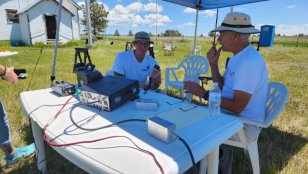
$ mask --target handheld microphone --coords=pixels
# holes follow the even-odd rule
[[[14,69],[14,73],[18,76],[18,79],[27,79],[25,78],[29,75],[27,74],[25,69]]]
[[[153,77],[150,77],[149,82],[149,84],[147,88],[143,90],[145,90],[146,91],[150,89],[151,88],[152,78]],[[160,66],[158,65],[154,65],[154,68],[158,70],[160,70]]]

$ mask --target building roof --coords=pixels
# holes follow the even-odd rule
[[[47,1],[45,0],[40,0],[31,4],[27,7],[23,9],[19,12],[18,11],[18,15],[24,13],[28,12],[29,10],[33,8],[39,4],[44,1]],[[82,8],[72,0],[67,0],[70,2],[79,10],[83,9]],[[64,6],[62,4],[62,8],[73,16],[75,16],[75,14],[69,10]],[[60,0],[52,0],[59,5],[59,2],[58,1]]]
[[[73,0],[68,0],[71,1],[74,6],[79,10],[83,9]]]

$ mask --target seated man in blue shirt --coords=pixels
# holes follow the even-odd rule
[[[266,98],[268,85],[268,73],[265,61],[261,55],[254,48],[249,42],[249,35],[260,32],[252,26],[250,18],[247,14],[234,12],[235,13],[228,13],[221,25],[212,31],[220,31],[218,39],[222,46],[217,50],[215,42],[208,52],[207,56],[211,69],[213,81],[218,82],[219,86],[222,91],[221,96],[221,108],[225,109],[245,118],[263,121],[265,117]],[[186,93],[191,93],[200,97],[208,98],[208,91],[204,90],[201,86],[191,81],[184,82],[184,88],[186,89]],[[222,50],[227,52],[231,52],[235,55],[230,60],[222,77],[219,71],[218,62]],[[260,130],[258,127],[248,125],[244,125],[244,132],[248,140],[251,141],[258,137]]]
[[[114,71],[114,75],[119,76],[125,77],[129,79],[133,79],[139,81],[140,88],[146,89],[149,88],[154,90],[158,88],[161,82],[161,73],[159,69],[154,68],[155,65],[158,65],[157,61],[146,53],[150,45],[150,44],[154,42],[150,40],[150,35],[147,33],[142,31],[136,33],[133,43],[135,49],[121,52],[117,54],[114,62],[112,70]],[[151,77],[151,86],[146,85],[147,77]]]

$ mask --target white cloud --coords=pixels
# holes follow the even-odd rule
[[[214,16],[217,12],[212,10],[206,10],[198,12],[201,14],[205,14],[206,17],[210,17]]]
[[[303,34],[308,35],[308,24],[304,24],[302,25],[280,25],[276,26],[275,33],[278,34],[290,36],[297,35],[302,33]]]
[[[215,15],[216,13],[216,11],[210,10],[201,10],[200,9],[199,14],[203,15],[201,14],[205,14],[206,17],[211,17]],[[195,14],[196,13],[196,9],[190,8],[189,9],[188,7],[184,9],[184,13],[192,14],[193,12]]]
[[[125,7],[122,5],[116,5],[113,9],[109,11],[109,16],[108,14],[107,20],[109,20],[108,25],[127,25],[131,23],[134,18],[134,14],[138,11],[138,4],[133,3],[133,4],[130,5],[129,8]]]
[[[166,23],[170,23],[172,22],[168,16],[164,16],[160,14],[148,14],[150,15],[145,15],[144,25],[145,24],[150,24],[150,26],[156,26],[156,15],[157,17],[157,26],[166,26]]]
[[[133,24],[132,26],[131,24],[131,27],[136,28],[139,26],[137,24]]]
[[[185,23],[178,26],[178,28],[183,28],[187,26],[195,26],[195,24],[190,22],[189,23]]]
[[[184,13],[190,13],[188,14],[192,13],[196,13],[196,9],[190,8],[188,7],[184,9]]]
[[[236,11],[245,11],[245,8],[236,8]]]
[[[143,4],[139,2],[135,2],[131,4],[126,7],[126,8],[130,13],[134,13],[138,12],[142,10]]]
[[[139,24],[143,24],[144,22],[144,21],[140,15],[136,15],[136,17],[135,15],[133,19],[132,17],[132,23]]]
[[[288,36],[292,36],[297,35],[302,33],[303,34],[308,35],[308,24],[298,25],[279,25],[269,24],[265,24],[268,25],[274,25],[275,27],[275,34],[279,34]],[[266,25],[264,24],[259,24],[255,26],[257,27],[256,28],[260,30],[261,26]]]
[[[297,6],[295,5],[289,5],[291,6],[287,6],[287,8],[295,8]]]
[[[118,25],[125,26],[129,26],[136,27],[140,25],[140,24],[144,25],[146,24],[151,26],[155,26],[156,24],[156,14],[148,14],[143,17],[139,14],[143,11],[151,11],[154,3],[150,3],[146,5],[141,4],[143,3],[137,2],[135,2],[125,7],[124,6],[119,4],[115,6],[112,10],[109,11],[109,14],[107,19],[109,20],[108,25],[111,26],[120,26]],[[160,14],[157,14],[157,26],[165,26],[167,22],[168,23],[172,22],[168,16],[164,16]],[[162,7],[158,10],[162,11]]]
[[[80,5],[78,6],[85,5],[85,2],[79,2],[76,4]]]
[[[143,11],[152,12],[156,12],[156,3],[147,3],[149,4],[143,5]],[[158,13],[162,11],[163,11],[163,7],[162,6],[157,4],[157,11]]]

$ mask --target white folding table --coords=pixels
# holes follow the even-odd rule
[[[192,167],[192,162],[188,152],[183,143],[177,140],[167,144],[148,134],[147,128],[147,124],[142,122],[129,122],[108,128],[95,131],[86,131],[78,129],[72,124],[69,114],[72,106],[80,102],[74,97],[59,115],[46,130],[46,134],[49,140],[56,138],[51,143],[60,144],[96,139],[113,136],[124,136],[128,137],[138,146],[154,154],[157,160],[162,167],[165,173],[182,173]],[[160,168],[156,164],[151,156],[135,149],[136,148],[132,142],[125,137],[119,137],[91,143],[59,147],[52,146],[57,152],[76,165],[90,173],[161,173]],[[208,173],[218,173],[218,149],[220,145],[243,127],[242,121],[234,117],[221,113],[220,117],[216,119],[206,117],[177,131],[176,134],[183,138],[191,148],[196,163],[201,160],[201,172],[205,172],[205,166],[207,165]],[[140,98],[155,99],[160,105],[157,111],[141,111],[136,109],[136,101],[129,101],[111,112],[104,111],[100,111],[96,108],[89,106],[84,106],[78,107],[74,110],[72,115],[77,122],[81,120],[78,124],[84,124],[83,127],[90,128],[95,128],[128,119],[146,119],[158,113],[178,107],[184,103],[183,101],[175,98],[150,91],[146,92],[140,91]],[[46,171],[45,152],[44,148],[43,131],[44,126],[53,118],[63,105],[71,96],[61,97],[48,88],[34,91],[23,92],[20,94],[21,104],[25,115],[30,118],[37,151],[38,169],[45,174]],[[206,111],[208,107],[196,106]],[[97,116],[93,116],[96,112]]]

